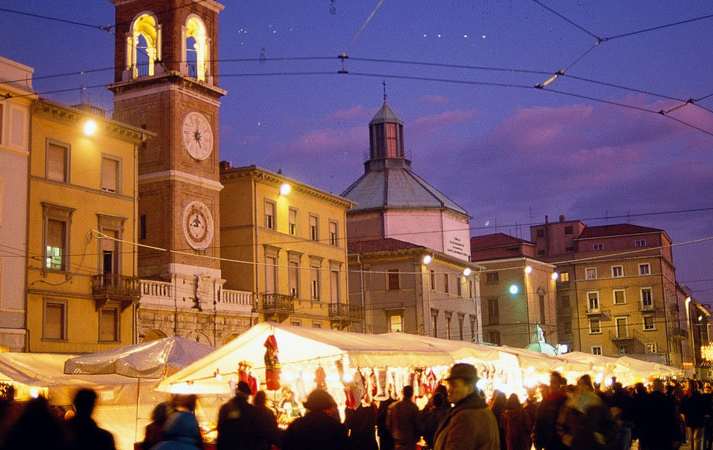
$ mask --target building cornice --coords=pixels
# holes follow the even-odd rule
[[[145,174],[139,176],[139,184],[144,184],[162,181],[177,181],[190,184],[207,189],[218,191],[222,190],[224,186],[220,183],[216,181],[181,171],[175,170],[165,170],[167,171],[156,172]]]
[[[230,168],[221,172],[221,183],[228,184],[233,180],[249,177],[257,182],[261,182],[267,184],[277,187],[284,183],[289,183],[293,191],[302,193],[337,205],[348,209],[354,206],[354,203],[343,197],[332,194],[290,178],[256,166]]]
[[[359,255],[363,259],[374,259],[396,257],[414,257],[421,258],[426,255],[430,255],[434,258],[434,262],[438,260],[462,267],[470,267],[474,272],[486,269],[478,262],[471,262],[459,259],[437,251],[424,247],[409,248],[394,250],[383,250],[359,253],[349,253],[348,256],[351,257]]]
[[[42,98],[34,102],[32,110],[33,115],[37,114],[51,119],[60,122],[73,125],[79,125],[80,121],[86,118],[91,118],[100,122],[100,126],[101,132],[113,137],[134,143],[140,143],[146,140],[150,137],[156,136],[156,134],[140,128],[135,127],[94,114],[57,103]]]
[[[525,263],[529,262],[549,267],[555,270],[556,265],[549,263],[530,257],[517,257],[513,258],[503,258],[499,259],[481,260],[475,262],[481,264],[492,264],[512,262],[521,262]]]
[[[193,0],[194,3],[199,4],[217,13],[221,12],[225,7],[224,5],[214,0]],[[113,0],[113,5],[117,6],[131,3],[137,0]]]
[[[149,76],[131,80],[117,82],[107,86],[114,94],[115,101],[119,101],[166,91],[174,90],[212,104],[215,106],[220,106],[219,98],[227,94],[227,90],[221,88],[215,85],[195,80],[176,71],[169,71],[159,75]]]

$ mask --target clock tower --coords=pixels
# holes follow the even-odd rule
[[[175,315],[171,321],[174,333],[179,331],[179,310],[196,311],[213,310],[223,284],[219,260],[205,257],[220,257],[219,226],[219,194],[222,187],[219,176],[219,116],[220,98],[227,93],[218,86],[218,55],[217,51],[218,15],[224,6],[213,0],[113,0],[116,10],[115,39],[115,79],[110,88],[114,95],[114,118],[151,131],[157,135],[139,148],[139,163],[138,242],[158,249],[143,247],[138,248],[139,273],[142,278],[171,284]],[[159,249],[170,249],[178,252],[167,252]]]

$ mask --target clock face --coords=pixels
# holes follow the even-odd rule
[[[210,210],[206,205],[199,201],[192,201],[185,207],[182,220],[184,232],[184,236],[191,247],[197,250],[206,250],[212,241],[214,230],[214,223]]]
[[[211,126],[208,120],[203,114],[196,112],[190,112],[185,116],[182,129],[183,141],[184,146],[191,157],[197,160],[203,160],[209,157],[212,151],[214,138]]]

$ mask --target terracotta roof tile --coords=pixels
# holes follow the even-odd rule
[[[579,236],[578,239],[605,237],[646,233],[659,233],[665,231],[660,229],[630,224],[612,224],[614,225],[591,226],[587,226]]]
[[[349,253],[366,253],[403,250],[410,249],[416,249],[421,248],[426,249],[423,246],[400,240],[391,238],[384,238],[386,239],[381,239],[361,241],[350,241],[348,244],[348,249]]]
[[[495,233],[491,234],[475,236],[471,237],[471,252],[491,248],[515,244],[532,244],[532,242],[525,240],[503,233]]]

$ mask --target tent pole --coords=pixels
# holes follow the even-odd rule
[[[136,397],[135,418],[135,433],[134,442],[137,442],[138,430],[138,422],[140,393],[140,385],[141,377],[137,377],[137,392]]]

